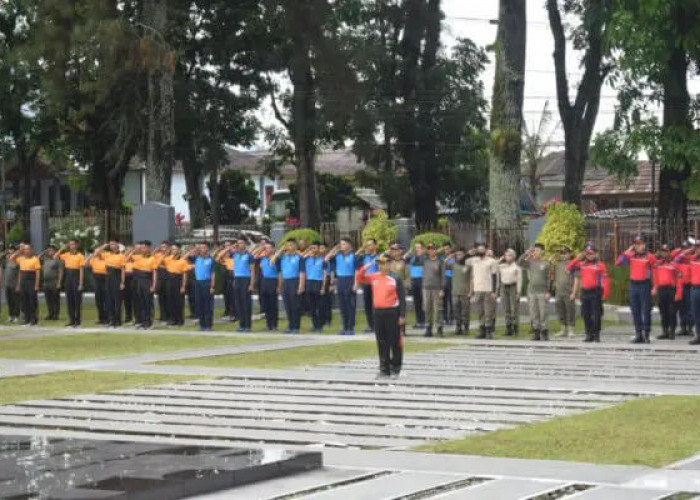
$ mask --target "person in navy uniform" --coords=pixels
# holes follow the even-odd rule
[[[636,336],[632,343],[650,343],[651,319],[653,270],[656,260],[655,255],[646,249],[646,238],[642,235],[637,235],[632,246],[620,255],[616,262],[617,266],[630,265],[630,304],[633,316]]]
[[[189,251],[184,257],[189,259],[194,263],[195,291],[195,297],[196,309],[199,320],[199,329],[202,331],[212,331],[213,327],[214,297],[216,278],[216,263],[214,258],[210,252],[210,246],[208,242],[202,242],[197,248]]]
[[[258,266],[260,270],[260,284],[259,288],[261,308],[265,316],[266,327],[268,331],[276,331],[278,328],[278,322],[279,310],[278,297],[282,290],[282,280],[276,264],[272,260],[275,254],[275,247],[274,243],[270,241],[266,241],[254,254]]]
[[[379,269],[376,261],[378,256],[377,253],[378,246],[375,239],[369,239],[357,253],[359,267],[363,267],[368,266],[365,274],[370,275],[378,273]],[[373,311],[372,284],[367,283],[358,285],[362,287],[364,310],[367,323],[367,327],[364,333],[374,333]]]
[[[333,264],[332,271],[333,281],[336,286],[337,294],[343,325],[340,335],[355,335],[356,295],[357,285],[355,281],[355,274],[357,262],[356,256],[348,239],[341,239],[340,243],[333,248],[325,257],[325,261]]]
[[[282,293],[283,301],[288,321],[288,327],[285,333],[296,334],[300,332],[302,296],[305,288],[303,268],[303,259],[301,255],[298,251],[296,240],[290,238],[280,250],[273,256],[272,261],[275,264],[282,277]]]
[[[304,261],[303,270],[305,282],[305,297],[307,304],[307,310],[311,318],[314,332],[323,332],[324,320],[322,308],[322,297],[325,292],[323,288],[325,277],[325,272],[326,264],[324,256],[319,254],[319,246],[313,242],[308,248],[304,255]]]
[[[250,332],[252,327],[252,293],[255,289],[255,281],[256,277],[255,268],[255,261],[253,256],[247,249],[247,240],[241,238],[236,241],[229,256],[233,259],[233,294],[235,309],[239,316],[239,332]]]

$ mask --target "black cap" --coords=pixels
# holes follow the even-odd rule
[[[637,234],[634,239],[634,241],[635,243],[640,242],[646,242],[646,237],[642,234]]]

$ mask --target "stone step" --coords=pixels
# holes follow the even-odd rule
[[[547,493],[560,488],[566,485],[567,483],[536,480],[518,479],[505,478],[492,480],[463,489],[458,489],[443,494],[439,494],[431,498],[442,500],[522,500]]]

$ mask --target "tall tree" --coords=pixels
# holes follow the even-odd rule
[[[578,2],[564,1],[561,11],[558,0],[547,0],[547,7],[549,22],[555,45],[553,57],[555,66],[557,97],[559,112],[565,135],[565,183],[562,197],[564,201],[580,205],[585,171],[588,161],[591,138],[599,110],[601,89],[610,68],[608,62],[609,48],[608,39],[613,10],[612,0],[590,0],[586,2]],[[574,15],[580,17],[580,26],[572,32],[571,38],[575,49],[584,51],[582,62],[584,70],[574,101],[570,100],[566,55],[567,45],[562,18],[562,10],[567,15]]]
[[[495,246],[500,247],[506,244],[522,247],[520,228],[520,173],[522,142],[522,114],[524,97],[526,38],[526,0],[500,0],[499,9],[499,24],[495,47],[496,57],[496,66],[491,113],[491,143],[489,190],[490,224]]]

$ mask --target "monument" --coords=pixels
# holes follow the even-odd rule
[[[155,246],[165,241],[173,241],[175,237],[175,216],[174,207],[161,203],[150,202],[143,205],[135,206],[133,213],[133,241],[136,242],[144,240],[150,240]]]

